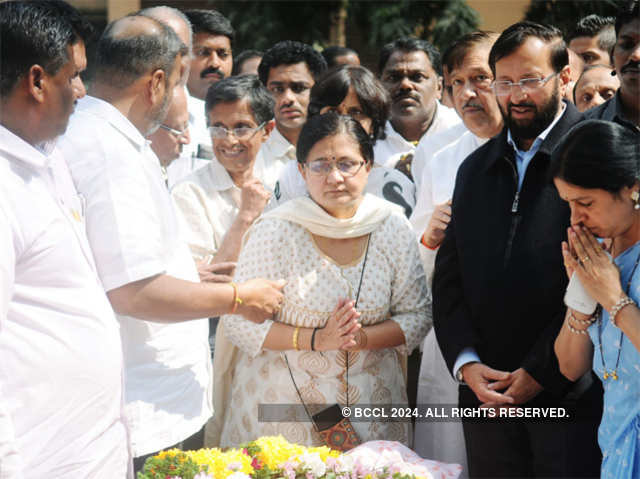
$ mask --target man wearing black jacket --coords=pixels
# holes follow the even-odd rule
[[[553,343],[564,318],[563,294],[567,283],[560,246],[570,222],[569,209],[558,196],[547,175],[551,150],[581,117],[575,108],[562,100],[570,74],[567,50],[558,29],[523,21],[503,31],[491,50],[490,63],[495,79],[493,86],[505,123],[503,131],[469,156],[459,169],[453,198],[452,218],[437,256],[433,283],[434,319],[437,337],[447,363],[455,377],[462,383],[459,399],[462,406],[477,406],[481,404],[541,406],[557,403],[569,393],[596,404],[592,421],[564,423],[530,420],[509,421],[464,421],[470,477],[594,477],[598,476],[600,455],[596,437],[599,391],[589,375],[574,385],[561,375],[553,350]]]

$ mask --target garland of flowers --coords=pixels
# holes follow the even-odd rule
[[[325,447],[306,447],[290,443],[281,436],[263,437],[243,445],[237,449],[221,450],[217,448],[192,451],[182,451],[175,449],[163,451],[147,460],[142,471],[138,473],[137,479],[422,479],[404,471],[394,471],[393,467],[374,470],[353,460],[350,456]]]

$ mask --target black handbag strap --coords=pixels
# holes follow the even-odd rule
[[[360,292],[363,280],[364,273],[367,260],[370,242],[372,233],[370,233],[367,238],[365,254],[358,287],[355,300],[354,307],[357,307]],[[292,373],[286,352],[282,352],[293,384],[305,411],[313,423],[313,418],[308,409],[303,399]],[[346,355],[346,406],[349,407],[349,382],[348,378],[349,370],[349,354],[347,350]]]

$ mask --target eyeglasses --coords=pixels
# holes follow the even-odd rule
[[[327,176],[336,168],[343,177],[351,177],[357,174],[365,163],[364,161],[361,161],[346,159],[333,162],[325,159],[318,159],[306,163],[305,165],[311,174],[318,176]]]
[[[246,127],[241,127],[230,129],[224,127],[214,126],[209,127],[208,130],[210,134],[213,139],[226,139],[227,135],[232,134],[239,140],[247,140],[253,137],[257,131],[259,131],[266,123],[265,121],[258,126],[254,128]]]
[[[536,78],[524,79],[518,82],[502,81],[494,81],[492,84],[492,88],[497,96],[504,96],[509,95],[512,91],[513,87],[518,86],[523,93],[531,93],[537,90],[547,83],[552,78],[558,74],[558,72],[551,74],[545,78]]]
[[[187,133],[188,129],[188,127],[187,127],[182,130],[178,130],[168,126],[169,125],[162,124],[161,123],[159,127],[169,132],[177,138],[179,138],[183,136]]]

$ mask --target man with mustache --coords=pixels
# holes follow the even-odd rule
[[[162,176],[160,162],[146,139],[164,122],[171,97],[180,80],[181,54],[187,49],[174,31],[163,23],[145,16],[126,16],[108,25],[97,45],[95,75],[91,85],[91,96],[80,101],[60,146],[67,159],[75,185],[85,199],[86,229],[100,279],[119,321],[125,366],[125,408],[135,469],[140,470],[147,456],[169,447],[196,449],[203,445],[204,425],[212,414],[211,367],[207,318],[237,310],[260,321],[269,315],[264,306],[272,313],[280,300],[279,284],[263,281],[234,284],[200,283],[194,262],[181,236],[178,219]]]
[[[398,167],[411,178],[411,164],[416,146],[421,139],[460,123],[460,119],[453,109],[441,105],[438,100],[442,88],[440,54],[436,48],[427,41],[411,38],[403,38],[385,45],[382,49],[379,58],[380,80],[389,92],[392,100],[390,119],[385,128],[386,138],[377,141],[374,150],[375,163],[388,167]]]
[[[299,134],[306,121],[310,92],[316,80],[328,68],[323,56],[309,45],[295,41],[281,41],[265,52],[258,69],[259,79],[271,93],[275,101],[274,113],[275,119],[275,128],[260,150],[267,168],[277,179],[288,161],[296,161],[295,150]],[[279,200],[279,188],[276,183],[275,196]]]
[[[560,247],[570,223],[570,211],[556,193],[548,177],[551,150],[582,117],[572,104],[562,100],[570,75],[567,49],[557,28],[522,21],[507,28],[496,41],[488,56],[494,79],[492,85],[505,126],[502,131],[468,156],[458,169],[447,230],[436,257],[433,284],[433,311],[436,336],[450,372],[459,382],[459,405],[473,407],[488,405],[497,416],[515,405],[527,408],[536,406],[575,405],[594,415],[565,422],[545,422],[525,418],[506,421],[491,419],[463,419],[470,477],[598,477],[600,456],[596,435],[600,403],[598,382],[592,382],[591,372],[574,384],[561,375],[552,345],[564,318],[563,296],[567,283]]]
[[[182,168],[181,174],[185,175],[205,165],[214,157],[211,140],[207,127],[204,101],[209,87],[218,81],[231,75],[233,63],[232,52],[232,45],[235,33],[228,19],[214,9],[193,9],[184,12],[191,23],[193,35],[192,59],[187,84],[189,95],[188,99],[189,115],[189,127],[192,141],[185,149],[183,156],[191,160],[187,168]],[[177,174],[172,174],[175,180],[180,179]]]
[[[616,74],[620,80],[620,87],[614,97],[601,105],[588,111],[584,116],[589,119],[600,119],[617,122],[632,129],[640,130],[640,23],[639,4],[638,0],[631,0],[618,11],[615,24],[616,41],[612,54],[612,60]]]

